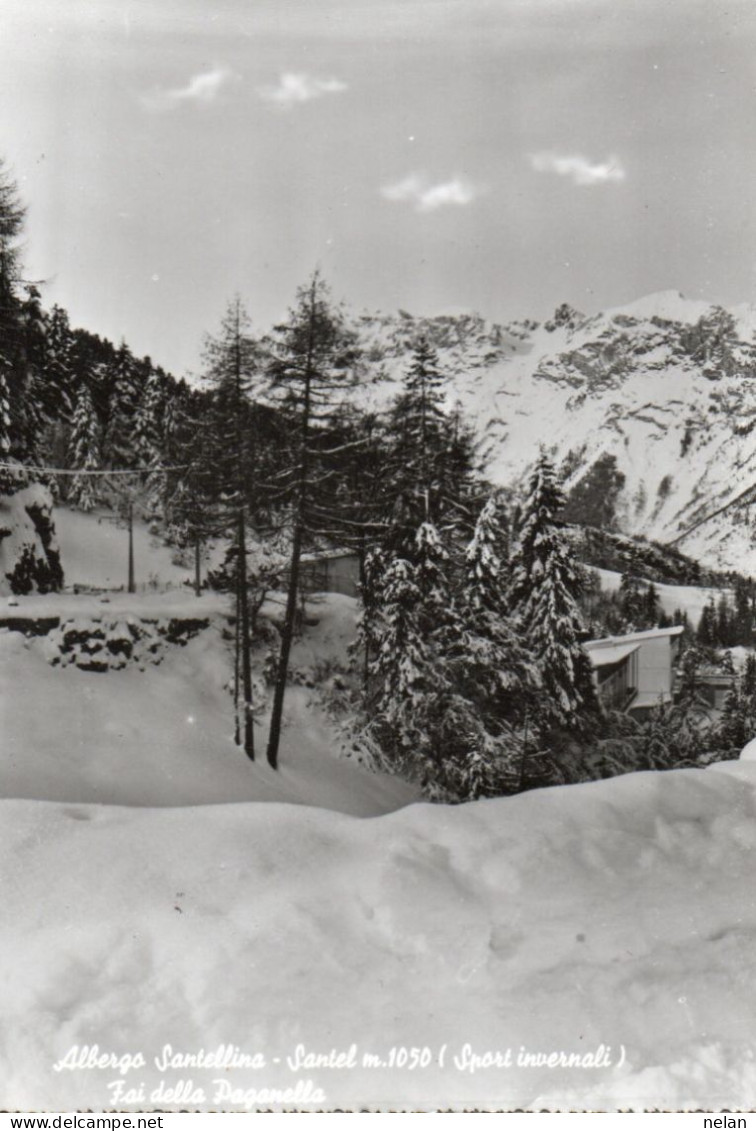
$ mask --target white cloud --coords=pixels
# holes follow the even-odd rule
[[[574,184],[580,186],[588,186],[623,181],[627,175],[618,157],[611,156],[604,162],[593,163],[581,155],[561,155],[551,152],[539,152],[530,156],[532,168],[539,172],[553,173],[571,178]]]
[[[278,84],[272,87],[263,87],[259,89],[260,97],[285,110],[328,94],[341,93],[347,90],[347,83],[335,78],[320,79],[301,73],[286,72],[281,74]]]
[[[183,104],[208,104],[215,101],[222,89],[233,77],[231,71],[224,67],[219,66],[192,76],[184,86],[170,89],[157,89],[142,96],[141,102],[146,109],[158,111],[174,109]]]
[[[432,211],[448,205],[468,205],[479,196],[481,190],[467,181],[457,177],[445,182],[431,184],[426,176],[414,173],[394,184],[381,188],[382,195],[388,200],[412,203],[417,211],[422,212]]]

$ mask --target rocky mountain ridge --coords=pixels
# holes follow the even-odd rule
[[[396,387],[406,369],[413,341],[423,333],[436,345],[442,370],[451,378],[450,400],[460,404],[488,451],[487,473],[495,483],[518,488],[542,443],[561,467],[570,497],[568,517],[673,544],[711,567],[756,573],[756,556],[752,547],[756,498],[756,308],[744,305],[728,309],[686,299],[676,292],[664,292],[588,317],[564,304],[545,324],[529,320],[495,325],[473,315],[420,318],[401,312],[395,316],[363,314],[358,323],[373,381],[365,397],[378,408]]]

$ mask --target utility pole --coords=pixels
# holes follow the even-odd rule
[[[134,562],[133,525],[133,497],[129,494],[127,514],[128,524],[128,591],[131,595],[136,592]]]
[[[255,759],[254,740],[254,722],[252,708],[251,662],[249,638],[250,631],[248,594],[246,570],[246,541],[244,507],[243,502],[239,509],[238,522],[238,596],[239,614],[237,621],[240,625],[242,652],[242,684],[244,724],[244,750],[251,761]]]

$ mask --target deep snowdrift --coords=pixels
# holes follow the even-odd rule
[[[0,939],[3,1009],[0,1025],[0,1107],[61,1109],[124,1103],[125,1088],[140,1092],[134,1107],[173,1107],[165,1090],[184,1081],[177,1106],[244,1110],[243,1092],[267,1107],[268,1089],[312,1082],[299,1096],[322,1094],[320,1106],[657,1107],[751,1107],[756,1099],[756,911],[753,878],[756,861],[756,765],[728,764],[705,770],[650,773],[451,808],[416,805],[371,821],[287,805],[241,804],[190,809],[145,810],[21,801],[0,802],[3,929]],[[286,1062],[302,1044],[308,1052],[350,1051],[359,1066],[367,1052],[387,1062],[392,1046],[430,1049],[428,1067],[316,1067]],[[142,1055],[146,1062],[121,1075],[116,1067],[53,1071],[74,1045],[106,1053]],[[165,1066],[164,1045],[178,1053],[264,1054],[265,1068]],[[580,1068],[517,1066],[523,1047],[529,1054],[561,1052],[586,1058]],[[510,1050],[514,1066],[471,1070],[465,1045],[477,1056]]]
[[[57,596],[20,598],[18,606],[5,612],[25,616],[127,617],[131,608],[137,617],[208,617],[212,623],[184,647],[167,647],[159,666],[129,667],[105,674],[50,666],[50,641],[0,628],[0,797],[148,806],[198,805],[229,801],[284,801],[320,806],[364,817],[384,813],[416,799],[417,791],[398,779],[371,773],[337,755],[338,735],[312,689],[293,685],[287,694],[279,772],[269,770],[263,757],[268,718],[264,712],[256,729],[259,749],[254,765],[233,741],[234,720],[230,686],[233,664],[227,619],[231,599],[223,596],[131,596],[123,594],[104,605],[89,597]],[[354,631],[354,600],[338,595],[311,606],[312,624],[292,652],[293,666],[308,675],[319,662],[346,660],[346,646]]]

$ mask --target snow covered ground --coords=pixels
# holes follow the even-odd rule
[[[412,789],[337,757],[338,733],[310,687],[291,687],[279,773],[249,762],[232,741],[227,598],[176,592],[132,597],[28,597],[3,612],[14,615],[206,617],[211,623],[184,646],[167,648],[160,665],[97,673],[49,665],[49,641],[0,629],[0,1108],[67,1110],[79,1108],[154,1109],[527,1107],[578,1108],[753,1108],[756,1098],[756,762],[722,763],[705,770],[642,774],[455,807],[420,805]],[[310,609],[310,623],[292,658],[304,678],[344,661],[356,611],[351,598],[333,596]]]
[[[130,607],[138,616],[211,616],[211,624],[184,647],[167,647],[161,664],[140,670],[135,664],[107,674],[50,666],[48,640],[0,629],[0,796],[143,806],[177,806],[251,800],[298,802],[363,816],[386,812],[416,799],[416,792],[397,779],[372,774],[333,753],[339,742],[333,725],[308,687],[292,687],[287,697],[280,771],[274,772],[265,765],[264,748],[267,718],[264,713],[257,728],[259,751],[254,765],[233,742],[233,708],[229,685],[233,670],[228,625],[220,610],[228,611],[229,598],[218,595],[203,597],[118,594],[107,606],[92,598],[71,595],[21,598],[17,607],[4,612],[23,616],[76,615],[80,617],[124,615]],[[354,600],[335,595],[311,611],[318,621],[294,650],[293,664],[308,674],[316,656],[343,659],[354,622]]]
[[[370,821],[292,805],[246,803],[152,810],[6,799],[0,825],[3,927],[0,937],[3,1005],[0,1039],[0,1106],[63,1109],[108,1105],[143,1108],[267,1106],[271,1088],[299,1088],[300,1105],[352,1107],[751,1107],[756,1099],[756,904],[756,765],[741,762],[704,770],[644,774],[452,808],[415,805]],[[97,1055],[132,1056],[119,1067],[81,1067],[97,1045]],[[199,1050],[217,1057],[248,1058],[246,1067],[202,1067]],[[314,1067],[305,1057],[334,1051],[347,1067]],[[552,1068],[525,1058],[554,1054]],[[559,1067],[560,1053],[581,1060]]]
[[[67,588],[77,583],[108,588],[126,587],[128,576],[128,533],[124,522],[116,522],[112,511],[103,510],[92,513],[84,513],[68,507],[58,506],[53,513]],[[192,566],[179,566],[173,560],[173,552],[151,535],[146,524],[138,519],[134,521],[134,557],[136,580],[140,588],[149,585],[181,585],[192,578]]]

